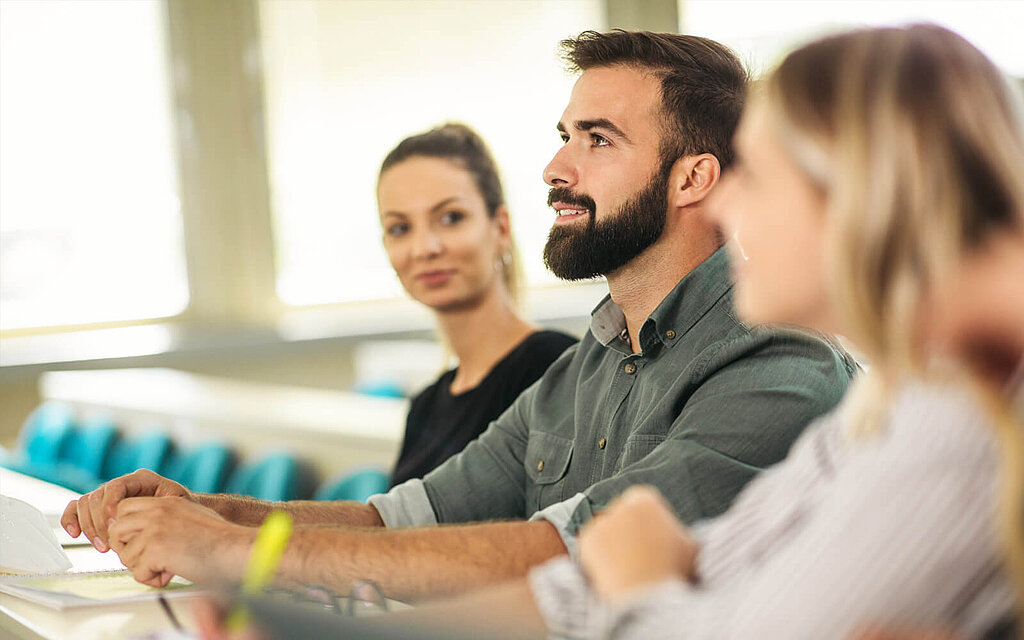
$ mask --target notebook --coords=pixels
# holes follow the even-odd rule
[[[137,582],[129,571],[125,570],[110,571],[0,576],[0,593],[6,593],[39,604],[60,610],[157,599],[161,595],[168,599],[196,595],[202,592],[190,582],[176,576],[165,588],[152,588]]]

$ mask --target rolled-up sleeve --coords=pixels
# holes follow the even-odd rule
[[[577,560],[576,527],[570,528],[570,524],[579,505],[587,497],[582,493],[577,493],[569,499],[549,506],[535,513],[530,517],[530,521],[545,520],[555,527],[573,560]]]
[[[391,528],[436,525],[437,520],[421,479],[411,479],[394,487],[387,494],[377,494],[370,497],[366,502],[376,508],[386,527]]]

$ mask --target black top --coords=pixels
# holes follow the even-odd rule
[[[392,475],[392,487],[412,478],[420,478],[462,449],[479,435],[514,402],[519,395],[539,378],[562,352],[578,340],[574,337],[555,331],[542,330],[529,335],[491,369],[477,386],[458,395],[451,395],[450,386],[458,369],[453,369],[443,374],[437,381],[413,398],[408,416],[403,444]]]

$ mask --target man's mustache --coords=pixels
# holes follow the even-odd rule
[[[549,207],[556,202],[560,202],[568,205],[586,208],[593,214],[596,210],[596,204],[593,199],[584,194],[578,194],[566,187],[555,187],[550,190],[547,202]]]

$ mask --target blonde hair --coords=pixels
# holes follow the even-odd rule
[[[783,144],[827,197],[829,277],[835,310],[851,338],[871,364],[871,370],[857,386],[852,437],[877,431],[892,392],[907,376],[932,374],[917,336],[924,303],[965,255],[980,248],[993,231],[1024,230],[1024,123],[1019,98],[1007,80],[985,56],[957,34],[931,24],[861,30],[821,39],[790,54],[765,81],[762,96]],[[1004,493],[1001,516],[1008,563],[1020,597],[1024,599],[1024,552],[1022,530],[1024,474],[1022,427],[998,394],[971,384],[991,414],[1001,442]]]

